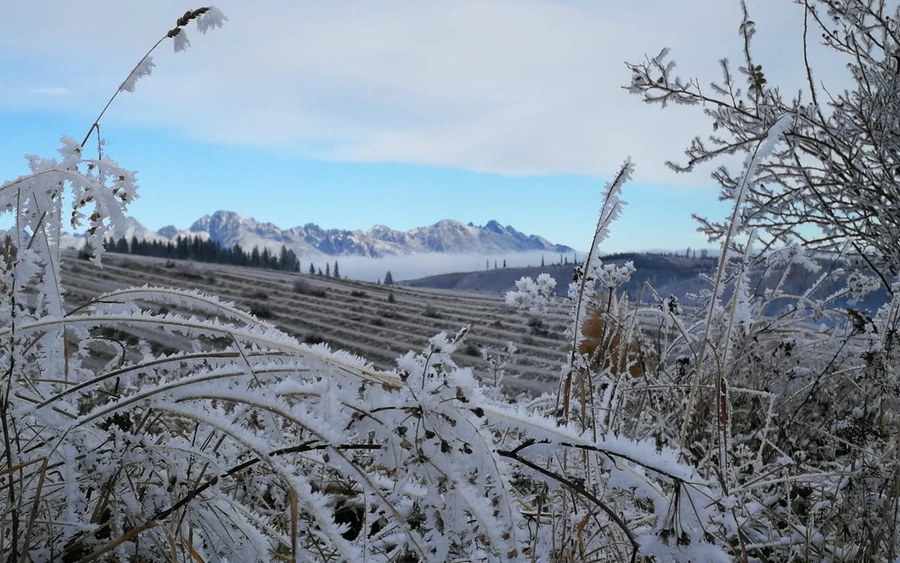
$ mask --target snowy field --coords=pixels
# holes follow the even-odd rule
[[[465,345],[453,358],[461,365],[475,367],[477,375],[484,375],[486,365],[480,353],[484,349],[508,359],[506,387],[535,393],[553,389],[566,353],[564,334],[568,316],[561,304],[543,321],[548,336],[533,335],[525,316],[504,305],[502,295],[483,293],[409,288],[256,269],[190,262],[176,262],[174,268],[166,268],[164,259],[106,254],[102,271],[78,259],[70,252],[63,263],[63,278],[70,305],[76,306],[105,291],[139,285],[168,286],[212,293],[245,309],[271,316],[267,320],[302,341],[313,342],[321,339],[336,349],[343,349],[359,354],[383,369],[395,368],[395,360],[408,351],[422,348],[429,338],[442,331],[454,332],[467,325],[472,325]],[[299,279],[308,284],[304,294],[294,291],[294,282]],[[513,342],[518,351],[511,355],[506,352],[506,342]],[[387,301],[393,292],[395,303]]]

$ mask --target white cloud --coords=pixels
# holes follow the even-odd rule
[[[35,87],[27,89],[30,94],[35,94],[45,96],[64,96],[70,94],[71,92],[70,88],[60,87]]]
[[[675,176],[662,165],[665,159],[678,159],[692,135],[710,130],[698,108],[649,108],[620,88],[630,78],[622,61],[635,61],[668,45],[686,76],[701,76],[701,84],[717,77],[717,59],[728,54],[739,60],[739,6],[719,0],[592,2],[580,0],[457,0],[453,2],[331,0],[245,2],[234,0],[219,4],[231,21],[221,30],[195,39],[189,52],[175,56],[167,44],[152,78],[142,84],[136,95],[121,99],[107,118],[111,121],[173,126],[203,141],[276,147],[319,159],[423,164],[514,174],[570,173],[609,176],[628,154],[638,163],[636,181],[666,184],[708,183],[706,175]],[[89,10],[48,0],[11,3],[0,25],[0,54],[22,61],[20,80],[43,83],[65,79],[77,94],[66,101],[24,98],[0,90],[0,107],[53,107],[92,114],[150,44],[165,33],[185,6],[173,0],[146,3],[94,0]],[[749,5],[759,29],[756,41],[767,76],[790,91],[802,86],[800,39],[801,8],[789,2],[756,2]]]

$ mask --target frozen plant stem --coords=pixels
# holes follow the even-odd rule
[[[598,221],[588,254],[585,259],[580,277],[574,310],[572,345],[570,353],[568,369],[557,394],[556,409],[560,409],[560,398],[562,402],[562,419],[567,421],[569,416],[572,379],[576,368],[575,364],[578,356],[578,348],[581,341],[581,332],[586,312],[586,293],[593,291],[595,283],[593,268],[599,254],[599,246],[608,236],[609,225],[618,217],[624,203],[619,198],[622,186],[629,180],[633,172],[634,166],[629,157],[622,166],[614,178],[607,186]]]
[[[743,228],[740,219],[740,215],[745,194],[759,164],[771,151],[775,144],[785,131],[789,129],[792,122],[790,115],[785,115],[770,128],[766,137],[760,139],[753,151],[735,197],[735,201],[727,233],[723,243],[706,319],[703,336],[701,340],[693,379],[682,426],[680,448],[684,449],[690,419],[700,381],[705,354],[720,289],[729,255],[731,243],[736,234]],[[722,377],[720,370],[716,370],[717,376],[716,389],[721,391]],[[717,401],[722,398],[717,397]]]
[[[99,135],[100,122],[108,109],[119,94],[123,91],[123,87],[126,83],[150,57],[154,51],[168,36],[168,34],[158,40],[138,62],[133,68],[123,82],[115,91],[104,106],[90,127],[80,144],[83,149],[92,134],[96,129]]]
[[[197,26],[203,34],[210,27],[220,27],[222,21],[228,19],[212,6],[207,6],[185,12],[176,22],[176,26],[170,30],[154,44],[132,69],[126,78],[112,95],[94,121],[80,144],[83,149],[93,131],[97,130],[99,135],[99,124],[108,109],[120,93],[124,91],[133,92],[135,81],[145,75],[149,75],[153,65],[151,55],[166,39],[171,38],[176,41],[175,51],[184,50],[189,43],[185,38],[186,32],[184,28],[191,22],[207,14],[214,16],[215,20],[206,26]],[[182,42],[177,40],[180,35]]]

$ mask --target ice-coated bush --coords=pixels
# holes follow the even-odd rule
[[[0,233],[0,551],[4,560],[21,561],[893,561],[900,555],[900,415],[900,289],[895,276],[893,210],[885,199],[865,218],[836,210],[828,182],[848,174],[849,195],[870,206],[879,176],[867,168],[841,171],[840,148],[860,140],[867,167],[874,142],[837,106],[830,115],[816,103],[785,105],[748,54],[754,24],[746,15],[740,30],[748,44],[747,93],[728,74],[717,99],[699,98],[693,82],[676,80],[661,56],[637,66],[631,88],[649,100],[705,103],[712,119],[733,138],[722,152],[747,153],[742,170],[716,173],[734,210],[726,222],[702,224],[721,249],[718,267],[694,309],[658,295],[658,306],[637,308],[620,289],[635,273],[632,265],[603,265],[599,249],[624,204],[620,196],[635,167],[627,160],[606,188],[590,250],[569,289],[568,355],[555,393],[514,399],[477,381],[503,382],[505,355],[482,351],[486,374],[455,365],[451,354],[464,348],[467,330],[431,337],[423,350],[406,353],[389,372],[307,336],[307,344],[217,297],[159,286],[110,291],[77,308],[66,304],[59,243],[64,222],[85,229],[95,267],[101,266],[104,237],[119,236],[127,206],[139,195],[135,175],[105,155],[92,158],[85,147],[103,112],[81,143],[64,137],[57,158],[28,157],[29,173],[0,185],[0,209],[15,226]],[[896,24],[876,1],[846,0],[804,6],[811,18],[825,29],[818,6],[856,38],[858,90],[844,96],[859,107],[875,107],[882,124],[897,116],[888,96]],[[555,296],[552,277],[519,281],[508,302],[540,319]],[[161,41],[172,38],[177,52],[187,47],[186,25],[195,20],[201,33],[227,21],[215,7],[186,12]],[[128,92],[154,68],[148,53],[115,93]],[[825,239],[807,239],[796,210],[806,204]],[[890,296],[876,312],[853,308],[875,290]],[[690,158],[709,159],[720,153],[692,143]],[[654,365],[632,369],[652,344]],[[799,291],[791,281],[799,272],[813,281]],[[863,78],[880,85],[876,96],[862,87]],[[844,143],[828,153],[821,139]],[[828,167],[806,166],[814,155]]]
[[[456,366],[450,355],[462,344],[466,331],[433,336],[424,350],[403,355],[392,372],[378,371],[363,359],[320,345],[303,344],[262,320],[212,296],[162,286],[115,290],[74,309],[66,303],[59,242],[65,216],[73,228],[85,228],[95,266],[101,267],[104,237],[119,237],[127,207],[139,195],[135,175],[105,154],[94,159],[84,145],[98,127],[105,108],[81,143],[64,137],[57,158],[29,157],[30,173],[0,185],[0,208],[16,225],[0,234],[0,430],[0,554],[9,561],[261,561],[500,561],[617,558],[661,551],[654,545],[666,514],[700,502],[700,494],[715,496],[718,485],[679,460],[677,450],[622,436],[592,432],[555,416],[548,399],[514,403],[479,385],[471,370]],[[138,80],[153,71],[152,50],[171,37],[177,52],[187,48],[186,25],[196,20],[200,33],[221,26],[226,17],[212,7],[187,12],[136,66],[114,94],[133,91]],[[681,558],[705,558],[718,549],[702,539],[705,511],[681,519],[691,544],[678,547]]]
[[[706,529],[736,559],[751,561],[895,561],[900,554],[900,387],[897,345],[900,316],[898,241],[896,125],[900,116],[897,48],[900,44],[897,6],[880,0],[802,0],[804,24],[797,32],[806,66],[806,88],[798,94],[769,84],[753,43],[756,27],[745,6],[739,28],[744,57],[736,73],[726,59],[721,62],[722,80],[705,89],[697,80],[678,77],[667,50],[641,63],[628,65],[633,74],[628,89],[649,103],[700,105],[712,128],[707,138],[696,137],[685,151],[687,162],[670,166],[681,172],[732,154],[746,158],[742,168],[723,164],[712,174],[734,211],[724,221],[699,219],[701,230],[722,247],[718,268],[700,299],[705,305],[697,311],[674,308],[660,298],[658,342],[665,358],[650,381],[621,381],[612,413],[630,437],[653,436],[659,444],[678,445],[684,460],[718,482],[724,497],[712,501],[727,519]],[[845,61],[850,72],[847,84],[827,85],[817,79],[806,52],[814,40]],[[877,311],[858,309],[861,298],[878,290],[883,306]]]
[[[535,279],[523,277],[516,281],[516,289],[506,293],[505,298],[506,304],[519,310],[535,314],[544,313],[550,301],[555,294],[556,280],[547,273],[542,273]]]

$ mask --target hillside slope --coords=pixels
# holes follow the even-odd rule
[[[475,367],[478,376],[487,376],[480,350],[487,349],[509,361],[507,388],[535,393],[553,389],[565,354],[564,331],[569,318],[561,303],[539,327],[529,326],[526,317],[504,306],[502,296],[480,293],[399,287],[250,268],[163,260],[154,258],[107,254],[102,271],[77,259],[75,252],[68,252],[63,263],[63,282],[71,306],[79,306],[106,291],[145,284],[202,290],[237,304],[305,342],[321,342],[362,355],[380,369],[393,369],[397,358],[410,350],[422,350],[429,338],[442,331],[453,333],[466,326],[472,326],[465,344],[455,357],[459,365]],[[519,350],[514,354],[506,353],[506,343],[512,341]]]
[[[616,255],[604,258],[604,263],[620,265],[630,260],[637,270],[625,288],[635,300],[640,294],[645,282],[649,283],[662,295],[674,294],[683,300],[688,293],[697,291],[704,286],[699,275],[712,273],[717,261],[712,258],[687,258],[664,255],[636,253]],[[523,276],[534,277],[542,273],[547,273],[557,280],[556,292],[561,295],[566,295],[574,274],[574,265],[553,265],[513,268],[501,268],[489,270],[438,275],[404,282],[408,287],[480,291],[492,293],[504,293],[514,288],[515,282]]]

